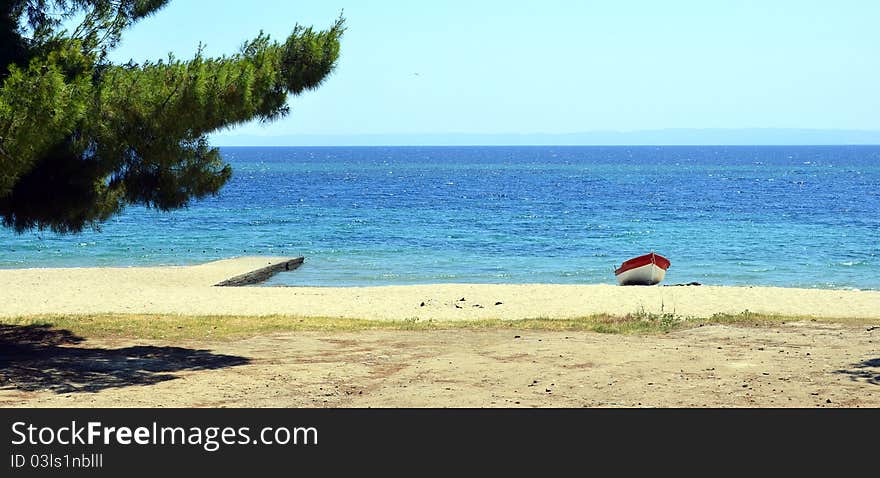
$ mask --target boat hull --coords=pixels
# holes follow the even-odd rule
[[[637,257],[624,262],[615,272],[617,279],[619,285],[655,285],[662,281],[665,277],[666,271],[671,264],[669,260],[664,257],[652,252],[652,253]]]
[[[647,286],[659,284],[665,277],[666,270],[663,269],[655,264],[646,264],[617,274],[617,281],[620,286],[635,285],[645,285]]]

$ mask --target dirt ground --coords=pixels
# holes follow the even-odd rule
[[[711,325],[659,335],[634,336],[576,332],[489,330],[323,332],[286,333],[222,342],[195,341],[168,343],[156,341],[85,340],[59,331],[30,327],[0,331],[0,355],[0,407],[82,407],[880,407],[880,327],[801,322],[764,327]]]

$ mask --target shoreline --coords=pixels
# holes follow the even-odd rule
[[[240,276],[258,271],[246,268],[251,264],[256,268],[260,264],[269,265],[287,261],[303,259],[303,256],[239,256],[200,262],[166,264],[126,265],[84,265],[55,267],[51,266],[18,267],[10,266],[0,266],[0,275],[8,272],[25,271],[50,271],[54,272],[75,271],[112,271],[173,269],[194,268],[218,265],[227,265]],[[603,286],[619,287],[612,279],[605,282],[440,282],[405,282],[397,283],[329,285],[325,284],[223,284],[238,287],[254,285],[267,288],[281,288],[300,289],[304,288],[325,289],[360,289],[390,287],[418,287],[456,285],[467,286],[582,286],[586,287]],[[689,283],[663,283],[653,286],[626,286],[636,288],[644,287],[653,288],[685,288],[700,287],[753,288],[793,290],[844,291],[867,292],[880,292],[880,288],[848,286],[827,287],[820,285],[808,286],[747,283],[721,283],[717,284],[709,283],[691,282]],[[279,272],[294,272],[299,266]],[[220,280],[234,279],[231,275]],[[269,281],[274,275],[261,282]]]
[[[59,267],[44,266],[22,267],[0,266],[0,275],[6,272],[23,271],[80,271],[153,269],[151,270],[189,268],[225,264],[229,264],[232,270],[241,270],[241,275],[257,271],[245,269],[251,263],[257,267],[261,264],[270,265],[282,262],[303,259],[302,256],[240,256],[236,257],[200,262],[173,264],[141,265],[94,265]],[[232,285],[236,287],[257,285],[268,288],[280,288],[349,289],[362,288],[442,286],[448,285],[479,286],[611,286],[619,287],[612,280],[605,282],[447,282],[419,282],[397,283],[328,285],[324,284],[256,284]],[[689,283],[663,283],[653,286],[627,286],[634,288],[646,287],[653,288],[723,287],[728,288],[764,288],[804,290],[873,292],[880,292],[880,288],[845,286],[836,287],[779,285],[751,283],[745,284],[715,284],[693,282]],[[283,272],[294,272],[296,268],[291,268]]]
[[[447,284],[340,287],[277,286],[265,287],[214,287],[219,282],[289,258],[267,257],[240,257],[191,266],[130,267],[119,268],[0,269],[0,290],[4,290],[4,300],[0,305],[0,316],[9,317],[50,314],[95,314],[112,313],[257,316],[276,315],[392,320],[454,320],[560,318],[574,318],[604,313],[622,315],[642,312],[690,317],[708,317],[717,313],[735,314],[749,312],[800,317],[880,318],[880,291],[841,289],[807,289],[754,286],[677,286],[623,287],[607,284],[585,285],[555,284]]]
[[[603,286],[622,287],[608,283],[573,283],[509,282],[504,283],[488,282],[418,282],[420,283],[398,284],[363,285],[289,285],[285,284],[269,285],[260,285],[260,287],[271,288],[282,288],[299,289],[303,288],[318,289],[363,289],[389,287],[418,287],[451,285],[472,286],[560,286],[590,287]],[[756,284],[746,285],[702,284],[698,285],[682,284],[660,284],[652,286],[624,286],[628,288],[666,288],[673,287],[677,288],[708,287],[737,288],[757,288],[768,289],[838,291],[869,292],[880,292],[880,289],[847,287],[841,288],[806,287],[763,285]]]

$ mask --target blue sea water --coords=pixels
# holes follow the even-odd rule
[[[223,156],[234,167],[234,177],[218,196],[195,202],[189,208],[169,213],[131,207],[96,231],[67,236],[44,232],[15,233],[0,230],[0,268],[190,264],[242,255],[305,255],[306,263],[297,271],[278,275],[267,285],[302,285],[343,286],[459,282],[482,283],[615,283],[613,269],[626,259],[654,250],[673,261],[665,282],[827,288],[880,289],[880,146],[674,147],[541,147],[407,147],[223,148]]]

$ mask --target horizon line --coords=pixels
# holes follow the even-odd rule
[[[216,133],[208,136],[211,142],[220,146],[235,147],[260,146],[433,146],[629,146],[811,146],[831,145],[836,146],[880,145],[880,130],[781,128],[668,128],[664,129],[621,131],[597,131],[566,133],[398,133],[304,134],[230,134]]]
[[[294,144],[282,145],[274,144],[262,145],[244,144],[238,145],[234,144],[214,145],[214,147],[223,148],[328,148],[342,147],[365,148],[402,147],[447,147],[451,148],[458,147],[753,147],[757,146],[768,147],[783,147],[792,146],[815,147],[825,146],[834,147],[857,146],[880,146],[880,142],[876,143],[758,143],[754,144],[736,143],[726,144],[720,143],[716,144],[712,143],[652,144],[340,144],[336,145],[320,144]]]

